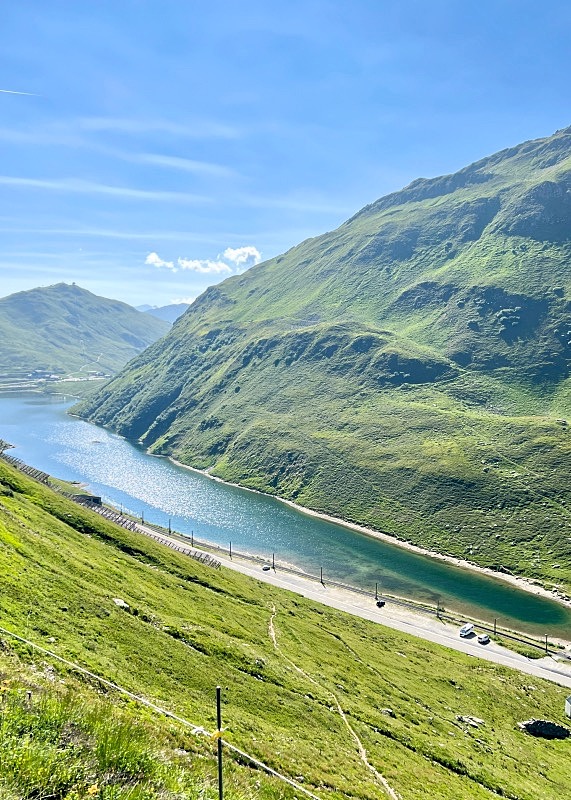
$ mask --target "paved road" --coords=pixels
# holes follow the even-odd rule
[[[370,598],[360,596],[336,587],[330,587],[305,578],[276,570],[263,571],[261,566],[242,559],[238,555],[232,558],[221,556],[217,551],[215,558],[224,566],[275,586],[295,592],[307,598],[348,613],[491,662],[516,669],[524,673],[551,681],[571,689],[571,665],[557,661],[553,658],[529,659],[492,641],[487,645],[478,645],[476,636],[469,639],[460,638],[457,627],[431,616],[421,614],[387,601],[383,609],[378,609]],[[206,552],[192,547],[184,541],[184,537],[177,538],[159,533],[155,530],[139,524],[137,528],[142,532],[156,539],[160,537],[167,544],[184,545],[186,550],[200,554]]]
[[[487,645],[477,644],[477,638],[463,639],[459,637],[458,628],[433,617],[425,616],[388,602],[382,609],[378,609],[371,600],[334,587],[323,586],[310,580],[272,570],[265,572],[260,567],[235,557],[231,560],[217,554],[217,558],[224,566],[241,572],[262,581],[300,594],[307,598],[354,615],[482,659],[519,670],[524,673],[549,680],[571,689],[571,667],[552,658],[530,659],[492,642]]]

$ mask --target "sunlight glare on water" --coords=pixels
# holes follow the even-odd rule
[[[117,508],[167,527],[170,519],[173,529],[222,546],[270,557],[275,552],[275,560],[294,564],[314,574],[323,568],[324,576],[373,590],[377,581],[382,591],[452,608],[481,619],[497,618],[502,624],[542,634],[547,632],[567,638],[571,636],[571,611],[551,601],[524,592],[502,581],[462,569],[300,512],[272,498],[218,482],[194,471],[178,466],[163,458],[153,457],[117,435],[65,414],[71,403],[47,395],[0,395],[0,437],[17,446],[13,454],[24,461],[57,477],[87,484],[89,490]]]

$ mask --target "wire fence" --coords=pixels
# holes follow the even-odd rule
[[[247,760],[255,767],[263,770],[274,777],[291,786],[297,791],[314,800],[322,800],[295,780],[280,773],[262,761],[225,740],[221,736],[222,730],[220,724],[217,733],[211,733],[202,726],[191,722],[182,717],[123,687],[39,645],[1,626],[0,632],[61,663],[74,671],[99,682],[103,686],[112,689],[138,703],[190,729],[192,734],[208,737],[212,740],[220,740],[228,750]]]
[[[379,600],[454,624],[472,623],[483,631],[543,652],[547,656],[555,656],[571,662],[571,654],[559,649],[550,649],[547,636],[541,641],[506,628],[494,622],[472,619],[445,609],[437,603],[434,607],[423,603],[385,593],[379,594],[377,586],[374,591],[325,577],[322,568],[319,577],[295,567],[277,562],[273,553],[270,558],[234,550],[230,541],[228,548],[196,538],[191,534],[191,545],[187,544],[188,536],[172,530],[169,523],[168,536],[166,529],[150,522],[140,523],[134,518],[106,505],[96,503],[87,496],[67,493],[56,484],[50,484],[50,476],[46,473],[29,466],[19,459],[5,453],[12,445],[0,439],[0,457],[30,477],[48,485],[66,497],[87,507],[112,522],[128,530],[141,533],[214,569],[220,569],[221,562],[209,555],[214,552],[258,564],[262,568],[268,568],[375,600]]]

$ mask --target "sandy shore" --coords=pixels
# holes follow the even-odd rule
[[[256,494],[272,498],[291,507],[304,515],[320,519],[383,541],[389,544],[475,572],[506,582],[522,590],[557,602],[571,609],[571,601],[563,599],[556,590],[550,591],[529,578],[498,572],[466,560],[436,552],[398,539],[389,534],[335,517],[328,514],[309,509],[291,501],[234,483],[226,481],[212,474],[207,470],[203,470],[192,467],[169,457],[170,461],[178,466],[205,476],[214,481],[218,482]]]

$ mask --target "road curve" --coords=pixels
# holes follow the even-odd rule
[[[309,599],[345,612],[464,653],[468,655],[518,670],[524,673],[550,681],[571,689],[571,665],[564,664],[549,656],[539,659],[530,659],[492,641],[487,645],[478,644],[476,635],[469,639],[459,638],[458,628],[435,617],[422,614],[393,603],[388,598],[383,609],[377,608],[371,599],[337,587],[331,587],[300,576],[271,569],[265,572],[259,564],[254,564],[235,555],[231,558],[222,556],[216,551],[216,558],[223,566],[254,578],[258,580],[299,594]],[[160,533],[144,525],[138,524],[137,528],[140,532],[151,536],[167,545],[184,546],[189,553],[205,553],[185,543],[185,537],[175,537]]]
[[[371,600],[341,589],[318,584],[311,580],[273,570],[263,571],[260,566],[239,559],[222,557],[217,552],[217,557],[224,567],[230,568],[269,584],[292,591],[314,601],[362,618],[494,663],[515,669],[527,674],[554,682],[562,686],[571,688],[571,667],[561,663],[550,657],[531,659],[503,647],[492,641],[487,645],[478,644],[476,635],[470,639],[459,638],[458,628],[433,617],[428,617],[393,604],[388,599],[383,609],[378,609]]]

